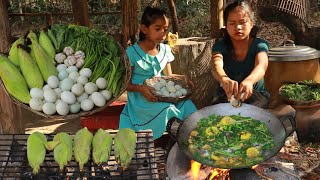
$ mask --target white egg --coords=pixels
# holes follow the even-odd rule
[[[31,108],[37,111],[42,111],[43,101],[41,99],[37,98],[32,98],[31,100],[30,98],[29,104]]]
[[[52,102],[48,102],[46,103],[42,106],[42,108],[43,112],[48,115],[52,115],[56,113],[56,108],[55,104],[51,103]]]
[[[180,90],[182,87],[178,84],[177,84],[174,86],[176,90]]]
[[[80,103],[78,102],[75,103],[70,105],[69,106],[70,109],[68,110],[72,113],[78,113],[80,111],[81,107]]]
[[[58,77],[57,77],[53,75],[52,75],[48,77],[47,83],[50,88],[54,89],[58,87],[59,85],[59,81]]]
[[[170,96],[170,93],[167,91],[163,91],[162,94],[163,96],[168,97]]]
[[[164,91],[168,91],[166,86],[165,86],[161,88],[160,91],[162,94]]]
[[[42,89],[38,88],[32,88],[30,91],[30,96],[33,98],[37,98],[42,100],[44,97],[43,98],[43,93]]]
[[[186,89],[183,88],[179,90],[183,95],[187,95],[187,93],[188,93]]]
[[[59,115],[67,115],[69,112],[69,106],[66,102],[60,101],[62,102],[56,103],[56,110]]]
[[[176,97],[182,97],[183,95],[181,91],[177,90],[176,93]]]
[[[161,95],[163,94],[159,91],[156,91],[156,94]]]
[[[171,97],[175,97],[173,98],[177,97],[176,94],[177,93],[172,92],[168,95]]]
[[[69,74],[67,70],[63,70],[59,71],[58,75],[58,79],[61,81],[68,77]]]
[[[48,102],[52,102],[53,103],[57,100],[57,96],[55,91],[51,89],[46,89],[44,92],[44,99]]]
[[[163,86],[162,85],[160,82],[157,82],[154,86],[155,89],[159,91]]]
[[[161,86],[166,86],[167,83],[166,80],[162,79],[161,78],[159,82],[163,85]]]
[[[175,93],[176,91],[175,87],[171,85],[167,84],[167,86],[166,86],[169,92],[171,93]]]
[[[167,84],[171,86],[174,86],[176,84],[172,81],[168,81]]]

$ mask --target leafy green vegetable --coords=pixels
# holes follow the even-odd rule
[[[299,84],[299,82],[295,84],[287,84],[282,87],[280,91],[280,95],[287,98],[291,100],[306,101],[311,101],[320,100],[320,87],[316,87],[308,84],[314,83],[314,81],[299,81],[303,84]]]

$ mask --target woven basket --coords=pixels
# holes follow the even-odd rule
[[[70,114],[63,116],[58,114],[50,115],[45,114],[42,112],[34,110],[28,105],[21,102],[9,94],[5,87],[3,83],[0,78],[0,85],[5,89],[5,93],[11,98],[12,102],[20,107],[22,107],[34,113],[46,118],[59,119],[71,119],[78,118],[82,116],[88,116],[101,111],[108,107],[111,103],[118,99],[120,96],[126,89],[130,79],[131,79],[131,70],[128,58],[124,50],[121,45],[118,42],[117,44],[121,51],[120,57],[121,55],[121,64],[125,69],[125,73],[123,79],[122,85],[119,94],[115,97],[113,97],[108,101],[106,103],[103,107],[99,107],[95,106],[92,110],[88,111],[81,111],[78,113],[74,114]]]
[[[285,103],[289,105],[296,106],[313,106],[320,105],[320,100],[313,100],[309,101],[299,100],[292,100],[286,97],[281,94],[282,88],[284,88],[285,85],[282,85],[279,89],[278,94],[282,101]]]
[[[167,76],[163,76],[161,77],[155,77],[145,80],[144,85],[151,86],[149,87],[154,87],[155,84],[161,80],[159,79],[163,79],[167,81],[173,81],[174,83],[179,85],[187,90],[187,94],[185,96],[177,97],[170,97],[162,96],[156,93],[156,90],[152,91],[151,91],[154,96],[158,98],[158,102],[168,102],[176,104],[177,103],[184,100],[188,99],[192,93],[190,86],[183,80],[180,79],[175,77]]]

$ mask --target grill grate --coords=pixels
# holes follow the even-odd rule
[[[92,162],[91,158],[84,168],[84,171],[80,172],[79,168],[73,157],[71,162],[65,168],[63,172],[60,172],[58,166],[53,157],[53,152],[47,152],[45,160],[41,165],[40,172],[36,175],[32,175],[32,168],[28,165],[26,147],[28,135],[22,134],[2,134],[0,137],[0,179],[21,179],[26,180],[33,179],[31,180],[44,179],[66,179],[70,180],[77,179],[113,179],[148,180],[159,179],[160,171],[164,172],[158,168],[157,164],[161,161],[156,157],[158,153],[157,153],[154,147],[152,132],[148,131],[137,132],[137,142],[135,156],[132,160],[130,166],[125,171],[121,172],[118,170],[118,166],[113,155],[113,149],[110,158],[107,164],[105,164],[99,167]],[[54,135],[50,134],[46,135],[48,140],[52,140]],[[117,131],[110,131],[110,134],[114,136]]]
[[[308,8],[310,7],[309,2],[308,0],[267,0],[263,1],[258,1],[258,5],[266,7],[274,7],[282,11],[295,16],[301,19],[306,20],[307,20],[308,15],[307,14]]]

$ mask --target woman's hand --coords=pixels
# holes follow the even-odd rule
[[[236,97],[237,100],[241,100],[244,101],[250,97],[251,97],[251,96],[253,92],[253,86],[254,82],[249,79],[246,79],[242,81],[239,86],[239,92]],[[241,97],[241,94],[244,93],[243,97]]]
[[[237,96],[238,94],[238,82],[233,80],[228,77],[224,77],[226,78],[223,78],[221,83],[220,86],[222,87],[226,94],[228,98],[228,100],[230,100],[232,96],[232,95]]]
[[[155,89],[149,86],[141,85],[140,90],[140,92],[148,101],[153,102],[157,102],[158,100],[151,92],[151,91],[155,91],[153,90]]]

